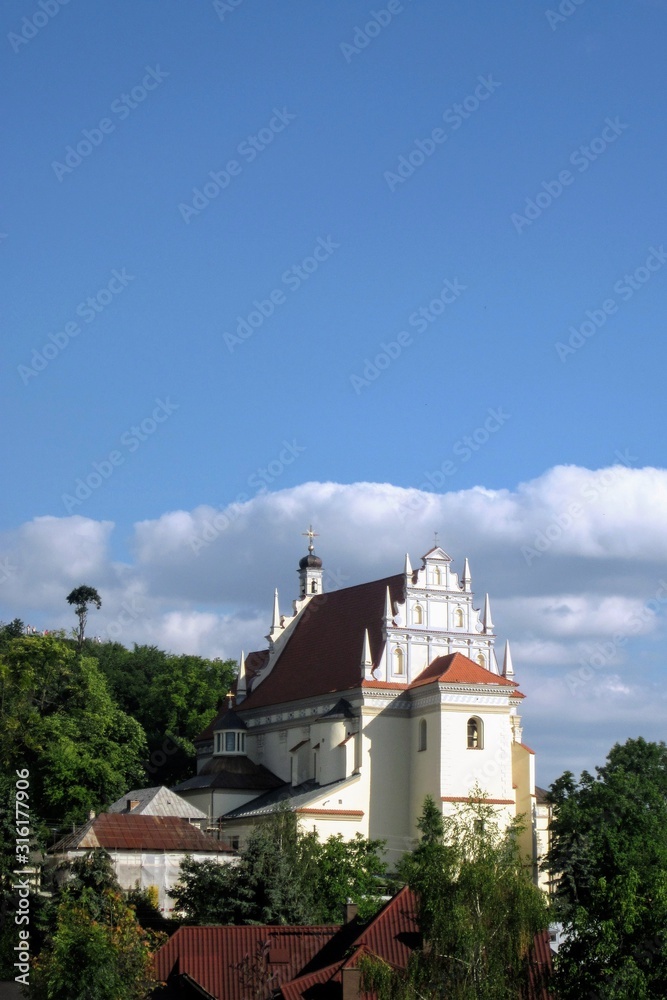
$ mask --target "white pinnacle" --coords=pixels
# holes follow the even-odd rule
[[[237,703],[244,698],[245,698],[247,690],[246,685],[246,672],[244,651],[242,649],[239,664],[239,671],[237,681],[237,687],[236,691],[237,697]]]
[[[469,592],[471,588],[471,577],[469,563],[468,558],[465,558],[462,578],[463,590]]]
[[[271,632],[275,629],[280,628],[280,618],[279,603],[278,590],[276,589],[274,593],[273,616],[271,628]]]
[[[502,673],[503,677],[510,680],[514,677],[514,671],[509,641],[507,640],[505,644]]]
[[[485,596],[485,600],[483,616],[483,623],[484,631],[488,632],[493,629],[493,624],[491,616],[490,603],[488,593]]]

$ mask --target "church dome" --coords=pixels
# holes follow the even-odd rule
[[[321,569],[323,564],[321,559],[312,552],[310,552],[300,560],[299,567],[301,570],[309,568]]]

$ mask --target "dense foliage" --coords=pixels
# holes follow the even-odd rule
[[[79,656],[64,642],[51,636],[33,636],[11,639],[0,657],[0,767],[9,774],[26,767],[30,773],[30,801],[32,815],[60,826],[85,820],[90,809],[99,810],[142,780],[146,746],[143,728],[115,705],[95,660]]]
[[[559,951],[557,966],[559,996],[572,1000],[592,996],[605,1000],[642,1000],[667,996],[667,745],[645,742],[641,737],[613,747],[604,766],[597,768],[595,777],[584,771],[578,783],[569,771],[553,784],[549,793],[555,809],[548,866],[557,886],[557,910],[567,936]]]
[[[547,926],[546,899],[531,881],[530,868],[521,857],[517,843],[518,826],[501,831],[493,808],[479,800],[472,800],[451,817],[443,817],[432,797],[427,797],[418,825],[423,837],[415,851],[404,859],[400,870],[418,897],[418,923],[423,936],[423,947],[414,953],[406,973],[397,973],[380,963],[367,962],[363,971],[367,986],[375,988],[381,999],[430,997],[451,1000],[502,1000],[519,997],[527,979],[527,954],[536,933]]]
[[[379,893],[387,868],[380,855],[384,842],[367,840],[359,835],[346,844],[339,835],[322,843],[314,833],[304,834],[299,830],[295,813],[285,809],[253,832],[241,853],[238,866],[188,859],[182,864],[179,884],[171,894],[189,922],[196,924],[238,924],[257,923],[274,924],[341,923],[347,898],[357,903],[364,914],[369,915],[379,907]]]
[[[53,915],[53,928],[48,942],[31,969],[29,1000],[143,1000],[155,983],[151,970],[151,955],[165,937],[145,931],[138,922],[133,907],[129,905],[114,876],[109,857],[105,852],[96,851],[72,864],[72,877],[58,893]]]

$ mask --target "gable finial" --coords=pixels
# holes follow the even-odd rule
[[[439,545],[439,540],[438,542],[439,534],[439,533],[436,529],[434,532],[434,546],[436,549]]]

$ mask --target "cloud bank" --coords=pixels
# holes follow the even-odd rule
[[[524,709],[524,736],[538,752],[538,781],[551,781],[567,766],[575,771],[601,763],[614,740],[639,735],[661,739],[666,697],[662,681],[667,587],[667,470],[635,469],[622,463],[599,471],[561,465],[512,490],[479,488],[441,494],[377,483],[307,483],[219,509],[203,505],[188,511],[172,511],[134,525],[128,562],[113,560],[114,524],[81,516],[40,517],[0,536],[0,618],[19,617],[38,628],[71,628],[74,623],[64,596],[82,582],[96,587],[104,600],[102,610],[91,614],[88,632],[126,643],[149,643],[178,652],[237,658],[241,649],[262,648],[269,623],[274,587],[278,588],[284,612],[297,595],[297,564],[307,545],[301,535],[311,521],[319,533],[316,549],[324,561],[326,589],[335,589],[401,571],[406,550],[414,563],[433,545],[434,530],[459,571],[468,556],[478,605],[489,592],[498,640],[511,639],[517,678],[528,697]]]

